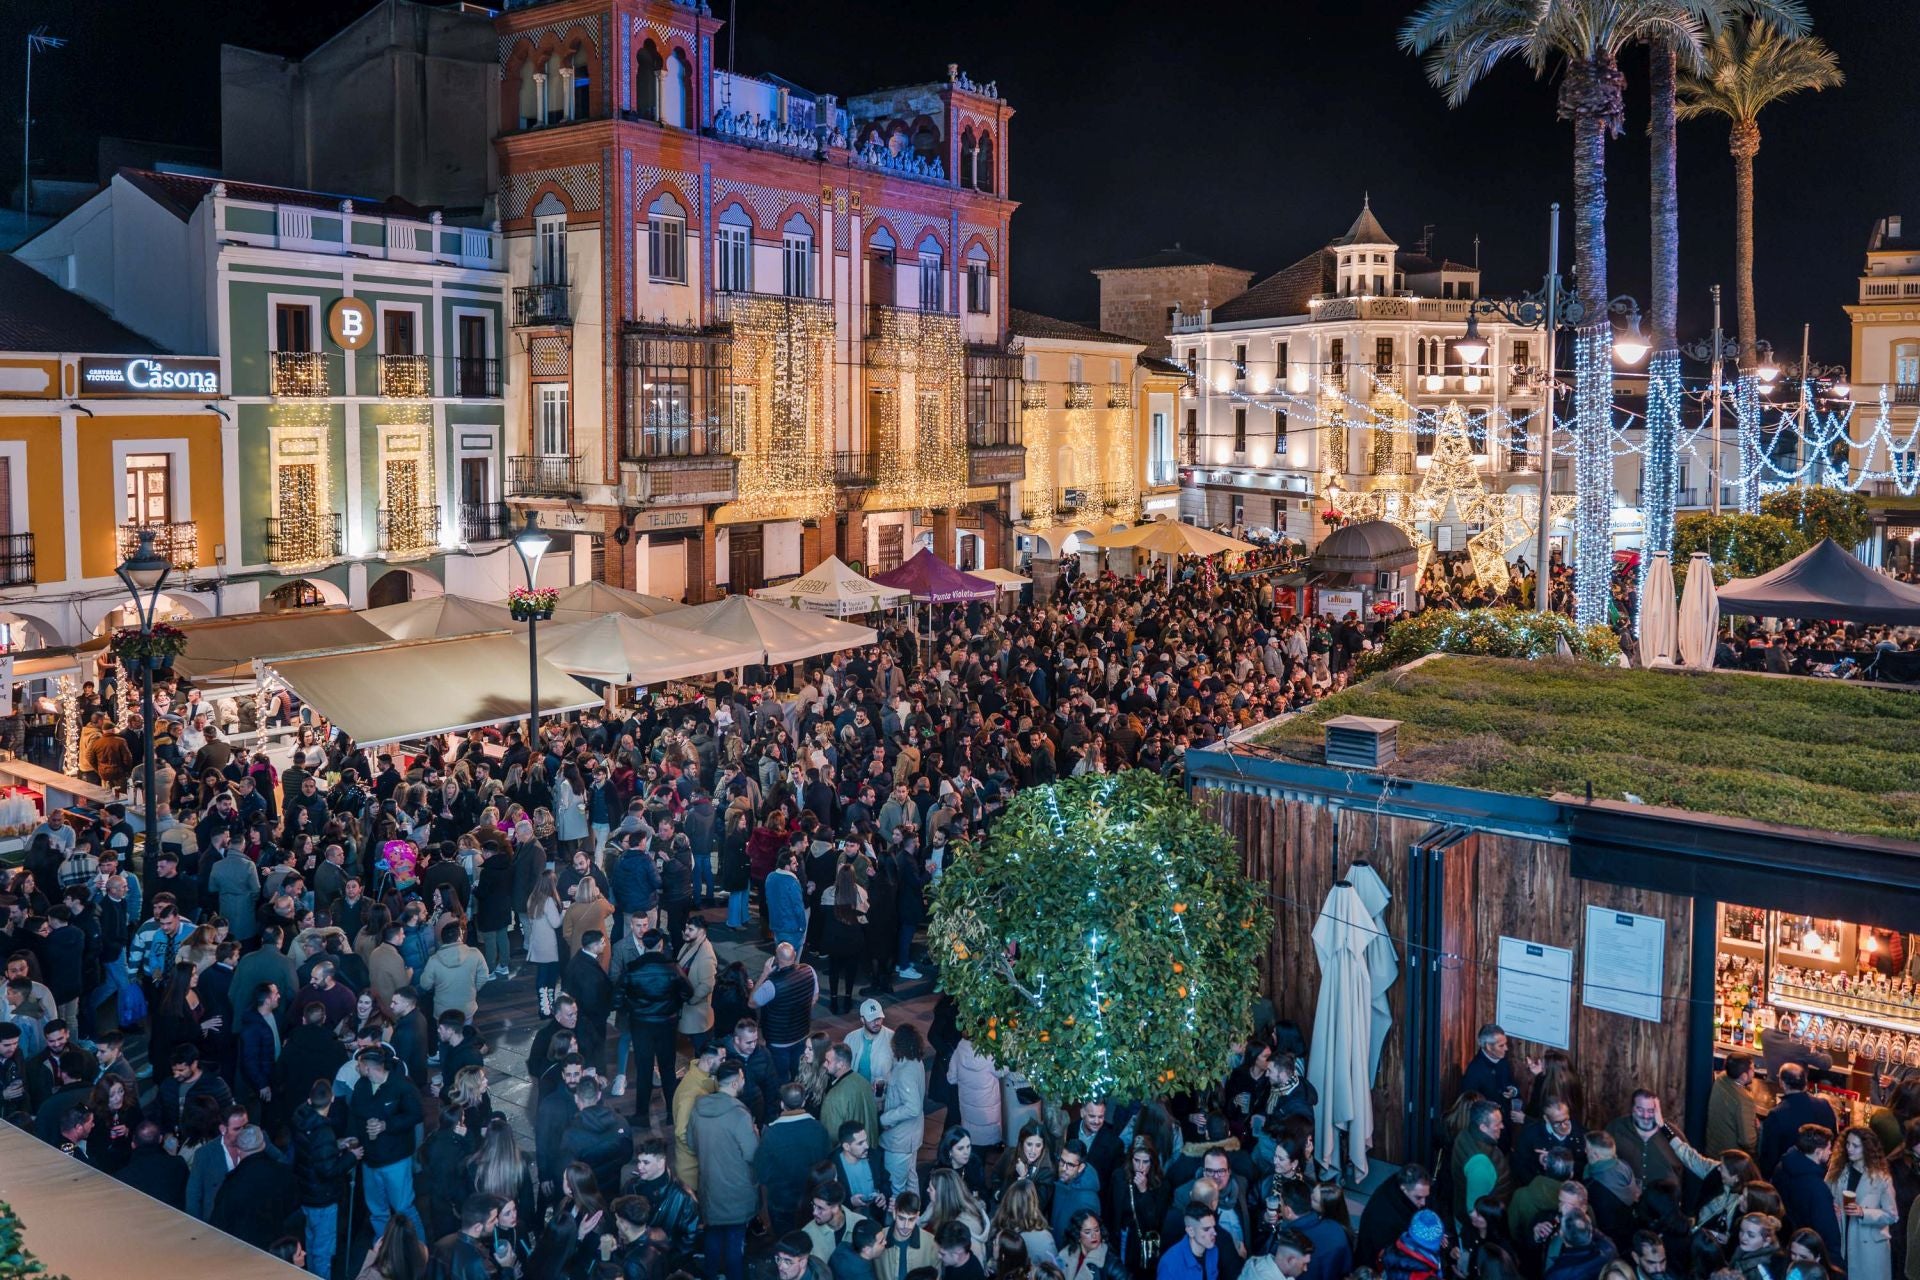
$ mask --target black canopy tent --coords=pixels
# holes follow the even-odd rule
[[[1792,561],[1756,578],[1735,580],[1716,592],[1722,614],[1803,619],[1833,619],[1885,625],[1920,625],[1920,587],[1902,583],[1867,566],[1830,539],[1826,539]]]

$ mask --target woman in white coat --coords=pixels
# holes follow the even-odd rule
[[[925,1046],[917,1027],[908,1024],[896,1029],[893,1040],[894,1064],[886,1077],[887,1085],[879,1118],[881,1129],[879,1144],[895,1196],[907,1189],[919,1194],[917,1155],[924,1136],[926,1091]]]
[[[955,1086],[961,1115],[961,1126],[965,1128],[976,1147],[996,1146],[1003,1141],[1003,1121],[1001,1080],[1005,1073],[992,1058],[979,1052],[969,1039],[963,1038],[952,1054],[947,1074],[948,1082]]]
[[[551,1016],[553,1000],[559,989],[561,974],[559,941],[563,915],[560,905],[555,871],[548,869],[541,872],[525,908],[523,923],[527,946],[527,962],[535,967],[540,1011],[543,1018]]]
[[[553,793],[556,830],[555,834],[563,854],[568,854],[585,843],[590,832],[586,804],[587,789],[576,765],[569,763],[562,768],[559,782]]]
[[[1868,1127],[1856,1126],[1845,1129],[1833,1157],[1828,1179],[1841,1229],[1844,1265],[1848,1280],[1892,1280],[1890,1228],[1898,1222],[1898,1209],[1887,1161],[1880,1143]]]

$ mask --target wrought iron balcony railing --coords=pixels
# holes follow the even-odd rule
[[[403,508],[383,508],[378,513],[378,545],[381,552],[398,555],[437,549],[439,544],[440,509],[437,504]]]
[[[379,396],[388,399],[430,399],[433,394],[430,356],[411,354],[383,354],[378,357],[378,374]]]
[[[30,585],[37,582],[35,554],[35,535],[30,532],[0,535],[0,587]]]
[[[265,542],[270,563],[282,565],[312,564],[342,556],[342,516],[338,513],[303,513],[265,518]]]
[[[579,497],[582,493],[579,455],[520,455],[508,459],[508,496],[535,497]]]
[[[528,327],[571,324],[569,285],[564,282],[554,283],[537,283],[514,287],[514,327]]]
[[[154,551],[168,561],[176,571],[185,572],[194,568],[198,562],[197,545],[197,523],[193,521],[157,522],[145,525],[131,523],[120,526],[118,533],[119,556],[123,561],[138,552],[142,530],[151,530],[154,534]]]
[[[277,397],[323,398],[332,395],[330,364],[325,352],[275,351],[270,353],[271,367],[271,393]]]
[[[510,536],[511,518],[506,503],[463,503],[460,509],[462,537],[469,543],[504,541]]]
[[[441,388],[441,395],[464,399],[496,399],[502,396],[502,382],[501,361],[494,358],[466,356],[445,357]]]

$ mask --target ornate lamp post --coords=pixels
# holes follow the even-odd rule
[[[150,641],[160,595],[172,567],[167,559],[155,552],[153,528],[141,528],[136,552],[117,567],[117,575],[128,591],[138,618],[141,637]],[[155,657],[148,651],[139,660],[142,676],[143,749],[144,761],[144,847],[141,866],[142,883],[150,898],[158,851],[155,739],[155,712],[153,688]]]
[[[1577,329],[1589,319],[1575,291],[1567,286],[1559,274],[1559,203],[1550,207],[1550,229],[1547,272],[1540,290],[1513,299],[1477,298],[1469,308],[1466,334],[1455,344],[1462,361],[1476,365],[1486,358],[1489,346],[1479,332],[1477,321],[1480,315],[1497,316],[1518,327],[1544,330],[1546,338],[1544,376],[1546,399],[1541,430],[1539,515],[1538,522],[1535,610],[1545,613],[1550,603],[1550,505],[1555,397],[1557,393],[1555,345],[1558,331]],[[1623,294],[1609,302],[1608,315],[1625,316],[1629,329],[1615,341],[1615,352],[1625,363],[1634,364],[1646,355],[1650,345],[1641,332],[1638,303]]]
[[[524,526],[512,537],[512,544],[522,564],[530,593],[537,590],[537,571],[540,560],[553,544],[551,535],[537,525],[534,513],[528,510]],[[550,608],[542,609],[530,599],[526,608],[515,610],[527,621],[528,635],[530,690],[530,710],[527,739],[529,752],[537,750],[539,709],[537,640],[537,623],[552,614]]]

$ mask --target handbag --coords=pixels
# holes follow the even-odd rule
[[[129,982],[120,986],[117,996],[117,1017],[120,1028],[124,1030],[136,1027],[144,1021],[148,1013],[148,1005],[144,993],[137,984]]]

